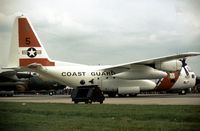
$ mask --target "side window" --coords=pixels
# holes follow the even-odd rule
[[[195,78],[195,75],[193,74],[190,76],[193,78]]]

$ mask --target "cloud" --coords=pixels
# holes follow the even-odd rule
[[[19,0],[15,1],[9,0],[1,0],[0,17],[0,48],[7,49],[10,41],[11,29],[15,16],[23,14],[27,15],[30,19],[46,49],[49,55],[54,59],[64,60],[77,63],[90,64],[115,64],[148,58],[184,52],[187,51],[200,51],[200,7],[200,1],[186,0],[179,1],[173,0],[169,1],[159,0],[129,0],[125,1],[121,0],[83,0],[72,0],[42,0]],[[4,58],[0,58],[0,63],[5,63]],[[9,52],[5,50],[1,53],[6,54]]]

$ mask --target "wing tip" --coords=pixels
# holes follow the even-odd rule
[[[182,55],[193,56],[197,56],[200,55],[200,52],[185,52],[187,53],[183,53],[179,54]]]

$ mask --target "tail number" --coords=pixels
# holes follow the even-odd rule
[[[30,45],[31,41],[30,42],[30,37],[26,37],[25,39],[26,43],[25,42],[26,45]]]

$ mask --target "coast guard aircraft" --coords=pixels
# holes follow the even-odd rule
[[[179,73],[185,70],[181,70],[185,65],[185,58],[188,57],[200,55],[200,53],[191,52],[187,53],[173,55],[150,59],[121,64],[116,65],[100,66],[93,66],[63,62],[52,60],[48,57],[47,53],[39,39],[31,23],[27,17],[23,16],[19,16],[15,20],[11,43],[10,53],[8,67],[7,65],[6,69],[12,69],[20,71],[31,71],[36,72],[43,76],[57,81],[68,86],[75,88],[78,86],[94,85],[98,85],[102,91],[107,92],[110,96],[114,95],[113,92],[117,92],[120,94],[136,94],[141,91],[145,91],[154,90],[155,88],[159,89],[161,84],[169,84],[165,78],[170,74],[170,77],[174,77],[176,82],[177,77],[176,73],[174,75],[166,72],[179,72]],[[185,87],[187,87],[195,84],[195,76],[193,72],[187,75],[188,81],[180,81],[179,83],[184,83]],[[161,80],[157,83],[151,79],[158,79]]]
[[[194,72],[192,72],[188,66],[185,66],[180,70],[172,72],[167,72],[167,76],[163,78],[159,79],[155,79],[154,82],[156,83],[156,87],[154,89],[150,90],[140,90],[140,92],[157,91],[157,92],[164,91],[170,92],[179,93],[179,95],[185,95],[188,90],[189,92],[191,88],[195,86],[197,79]],[[105,93],[107,93],[112,97],[116,96],[116,94],[121,97],[130,96],[135,96],[139,93],[127,92],[119,93],[118,90],[109,91],[109,90]]]

